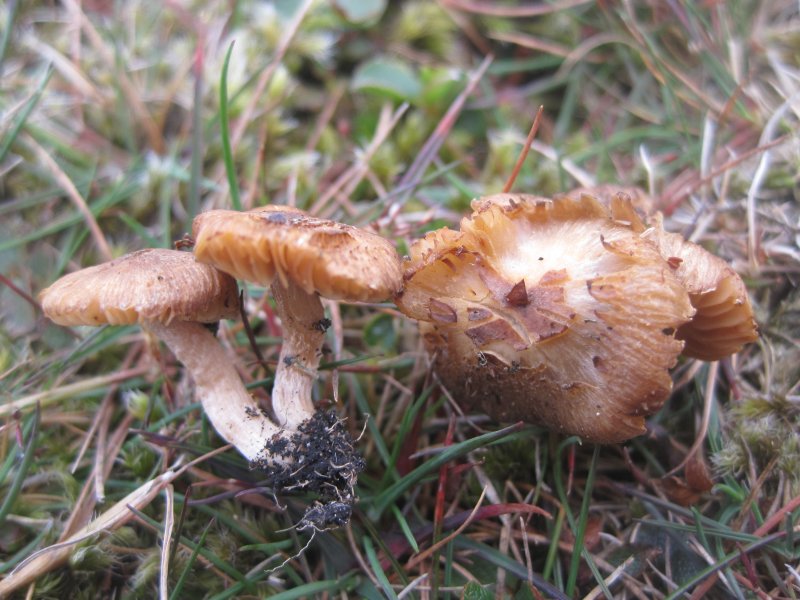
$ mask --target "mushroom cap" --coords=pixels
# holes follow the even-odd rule
[[[421,332],[437,373],[456,398],[469,408],[479,408],[501,421],[524,420],[600,443],[621,442],[644,432],[644,417],[659,409],[672,390],[669,372],[684,345],[674,332],[694,314],[686,291],[654,245],[640,236],[632,203],[621,196],[609,207],[589,195],[563,196],[556,201],[529,195],[498,194],[473,201],[473,214],[461,222],[460,231],[436,230],[412,245],[404,273],[405,289],[395,300],[402,311],[421,322]]]
[[[687,241],[679,234],[667,232],[663,229],[660,216],[656,216],[653,226],[643,235],[656,245],[688,292],[696,313],[692,320],[678,329],[677,338],[685,340],[684,355],[710,361],[717,360],[738,352],[744,344],[755,341],[758,337],[758,329],[744,282],[737,272],[723,260],[697,244]]]
[[[680,234],[664,231],[662,215],[655,210],[653,199],[642,190],[608,185],[591,188],[579,188],[564,195],[575,200],[585,194],[594,197],[623,219],[630,218],[633,229],[644,232],[643,237],[653,242],[688,292],[696,312],[693,319],[679,328],[676,337],[685,341],[683,355],[704,360],[717,360],[738,352],[744,344],[754,341],[758,338],[758,331],[746,287],[739,274],[722,259],[714,255],[701,246],[685,240]],[[629,201],[636,210],[636,214],[625,216],[622,207]]]
[[[46,316],[58,324],[66,326],[85,325],[97,326],[107,324],[116,325],[131,324],[144,321],[155,321],[167,324],[174,319],[207,323],[238,315],[238,294],[236,282],[232,277],[196,260],[191,253],[165,249],[146,249],[131,253],[114,260],[65,275],[39,294],[39,299]]]
[[[301,210],[289,206],[271,205],[244,212],[225,210],[214,210],[199,214],[193,221],[194,251],[199,261],[211,264],[237,278],[268,286],[277,277],[285,287],[290,280],[310,294],[316,292],[327,298],[348,301],[380,301],[390,297],[400,289],[402,280],[400,260],[393,245],[387,240],[373,233],[350,225],[313,217]]]

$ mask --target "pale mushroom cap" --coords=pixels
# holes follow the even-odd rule
[[[40,293],[39,298],[45,315],[59,325],[121,325],[147,321],[168,323],[174,319],[207,323],[238,315],[238,294],[235,280],[228,275],[197,261],[191,253],[165,249],[144,249],[114,260],[65,275]]]
[[[613,212],[590,196],[566,197],[553,201],[533,196],[502,194],[474,201],[472,216],[462,221],[460,233],[447,230],[433,232],[412,246],[404,277],[407,285],[396,301],[403,312],[419,320],[427,348],[434,357],[434,366],[444,383],[464,405],[478,407],[499,420],[522,420],[541,424],[567,434],[578,434],[587,440],[610,443],[625,440],[644,432],[644,417],[658,410],[671,391],[670,370],[684,345],[674,337],[676,329],[691,318],[693,311],[686,291],[653,244],[642,239],[632,222],[633,209],[621,200]]]
[[[758,330],[745,284],[739,274],[723,260],[697,244],[687,241],[679,234],[665,231],[660,213],[656,212],[653,200],[641,189],[604,185],[589,189],[583,188],[571,191],[563,196],[574,199],[587,195],[594,197],[611,210],[615,219],[630,221],[634,230],[643,232],[643,237],[654,243],[688,293],[696,312],[693,319],[679,328],[676,337],[685,341],[683,355],[709,361],[721,359],[739,351],[743,345],[758,339]],[[625,203],[633,206],[638,212],[625,215]]]
[[[685,340],[684,355],[708,361],[718,360],[737,352],[747,343],[755,341],[758,337],[758,330],[745,284],[731,266],[699,245],[684,240],[681,235],[664,231],[659,218],[643,236],[655,243],[661,253],[673,267],[675,273],[689,293],[692,304],[697,310],[692,320],[678,329],[677,338]]]
[[[296,208],[274,205],[243,212],[215,210],[199,214],[194,221],[195,253],[199,260],[213,265],[237,278],[269,286],[277,277],[285,287],[290,279],[309,294],[316,292],[327,298],[348,301],[382,301],[398,292],[402,282],[400,260],[393,245],[387,240],[375,234],[353,226],[313,217]]]

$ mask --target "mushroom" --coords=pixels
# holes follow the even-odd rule
[[[129,254],[115,260],[65,275],[40,293],[39,298],[45,315],[57,324],[66,326],[85,325],[89,326],[139,324],[162,340],[187,368],[195,383],[195,393],[211,423],[223,439],[234,446],[250,461],[273,460],[266,448],[268,440],[280,433],[280,428],[272,422],[249,395],[233,365],[214,336],[203,324],[236,317],[238,304],[236,281],[230,276],[197,261],[191,253],[165,249],[146,249]]]
[[[399,290],[401,282],[400,259],[391,243],[377,235],[352,226],[312,217],[293,207],[274,205],[243,212],[214,210],[199,214],[192,223],[196,257],[238,278],[270,287],[283,330],[283,340],[273,385],[272,402],[276,421],[287,430],[288,448],[281,439],[271,444],[270,449],[298,467],[292,472],[269,473],[278,488],[289,489],[299,487],[319,492],[322,503],[308,510],[303,520],[304,525],[318,529],[328,524],[341,525],[349,518],[358,473],[364,468],[364,461],[355,449],[353,440],[334,412],[315,411],[312,399],[312,390],[320,360],[326,330],[330,323],[325,317],[320,297],[349,301],[379,301],[390,297]]]
[[[194,252],[198,259],[238,278],[270,287],[284,335],[273,387],[272,402],[277,422],[288,429],[295,429],[314,415],[312,390],[329,321],[325,318],[320,296],[343,301],[382,301],[399,291],[401,283],[400,260],[392,244],[378,235],[349,225],[313,217],[294,207],[271,205],[244,212],[214,210],[199,214],[193,222]]]
[[[684,346],[675,334],[695,313],[682,282],[653,243],[642,237],[643,225],[629,200],[617,196],[606,206],[587,193],[553,200],[529,195],[501,194],[473,200],[473,215],[462,220],[459,232],[446,229],[432,232],[412,245],[404,274],[405,288],[395,299],[401,311],[420,321],[421,333],[440,379],[467,408],[479,408],[498,420],[523,420],[600,443],[619,443],[644,432],[644,417],[659,409],[672,389],[670,370]]]
[[[606,185],[588,189],[583,188],[574,190],[563,196],[576,199],[583,195],[591,195],[613,210],[630,202],[639,212],[629,216],[632,227],[655,245],[689,294],[690,300],[696,312],[691,320],[677,329],[676,337],[685,341],[683,355],[709,361],[718,360],[737,352],[747,343],[755,341],[758,337],[758,330],[745,284],[737,272],[723,260],[697,244],[685,240],[680,234],[667,232],[664,228],[662,215],[655,210],[653,200],[640,189]]]

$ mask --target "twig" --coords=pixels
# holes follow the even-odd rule
[[[521,152],[509,178],[502,189],[502,193],[508,193],[512,187],[530,150],[533,141],[538,131],[543,113],[544,106],[540,105],[538,109]]]

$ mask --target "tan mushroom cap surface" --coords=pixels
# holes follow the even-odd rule
[[[316,292],[330,299],[353,301],[380,301],[390,297],[399,290],[402,280],[400,260],[392,244],[380,236],[356,227],[310,216],[303,211],[289,206],[271,205],[244,212],[225,210],[214,210],[199,214],[193,222],[194,252],[200,261],[210,263],[237,278],[269,286],[277,277],[286,288],[289,279],[309,294]]]
[[[145,249],[128,254],[115,260],[65,275],[40,293],[39,298],[46,316],[59,325],[121,325],[147,321],[169,323],[173,320],[185,321],[212,322],[225,318],[234,318],[238,313],[238,296],[236,282],[232,277],[196,260],[191,253],[165,249]]]
[[[619,197],[608,207],[585,193],[555,201],[528,195],[501,194],[473,201],[473,214],[462,221],[460,231],[439,230],[413,244],[405,272],[405,288],[396,300],[402,312],[421,321],[421,331],[439,377],[464,407],[480,409],[501,421],[524,420],[595,442],[619,442],[644,433],[644,417],[658,410],[673,387],[669,373],[684,345],[674,334],[694,313],[686,290],[654,245],[641,237],[631,202]]]
[[[710,361],[718,360],[740,351],[744,344],[755,341],[758,337],[758,329],[744,281],[734,269],[723,260],[697,244],[684,240],[680,234],[665,232],[659,218],[643,236],[654,242],[662,255],[672,264],[676,275],[687,290],[696,313],[692,320],[678,329],[677,337],[685,341],[684,355]]]
[[[656,213],[654,201],[642,190],[635,188],[623,188],[611,185],[604,185],[589,189],[576,189],[563,196],[576,199],[583,195],[591,195],[610,208],[629,201],[638,212],[631,217],[631,225],[635,230],[643,232],[643,237],[655,244],[663,258],[668,262],[688,293],[696,313],[691,320],[679,328],[676,337],[685,341],[683,355],[709,361],[721,359],[737,352],[747,343],[755,341],[758,337],[758,330],[745,284],[737,272],[722,259],[697,244],[687,241],[679,234],[665,231],[660,213]]]

